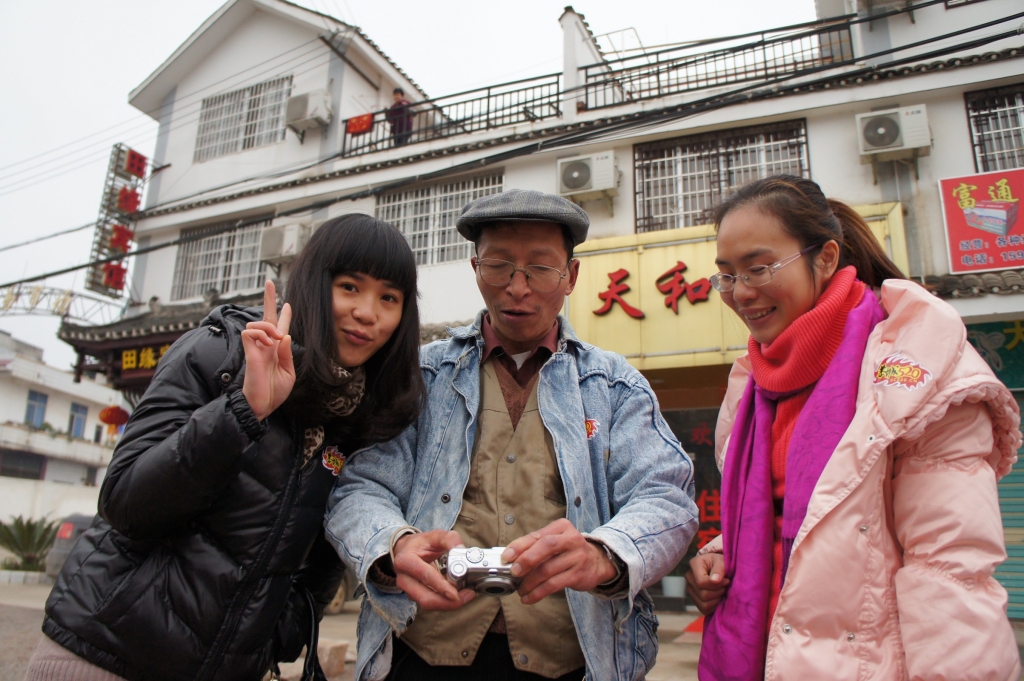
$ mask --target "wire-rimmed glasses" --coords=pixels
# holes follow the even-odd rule
[[[559,287],[561,280],[568,276],[569,270],[568,265],[564,272],[554,267],[532,264],[522,268],[516,267],[514,263],[502,260],[486,258],[484,259],[475,259],[475,267],[481,279],[488,285],[498,287],[505,287],[509,285],[516,272],[523,272],[530,288],[539,293],[552,293]]]
[[[737,279],[742,279],[745,285],[752,287],[757,287],[765,285],[770,282],[777,271],[819,246],[810,246],[795,254],[769,265],[755,265],[744,270],[738,275],[732,275],[724,273],[713,274],[710,278],[711,285],[719,292],[730,292],[734,290]]]

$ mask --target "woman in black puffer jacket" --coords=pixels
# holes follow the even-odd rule
[[[350,215],[329,221],[316,232],[292,268],[285,304],[278,320],[273,283],[267,282],[264,309],[222,306],[170,348],[127,425],[100,491],[100,519],[76,543],[45,606],[44,638],[30,663],[27,679],[128,679],[132,681],[234,680],[257,681],[280,661],[295,660],[340,584],[343,567],[322,533],[326,501],[346,456],[360,446],[392,437],[413,421],[422,403],[415,258],[401,233],[370,216]]]

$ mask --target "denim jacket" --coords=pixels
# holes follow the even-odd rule
[[[653,604],[644,587],[660,579],[681,560],[698,526],[691,462],[661,416],[656,398],[644,377],[620,356],[578,341],[567,320],[561,317],[558,350],[539,371],[538,400],[541,417],[552,438],[567,501],[567,517],[580,532],[607,545],[628,566],[629,596],[609,601],[585,592],[567,590],[567,600],[586,661],[586,678],[593,681],[642,679],[654,664],[658,646]],[[419,420],[394,440],[359,451],[346,465],[329,500],[325,524],[329,541],[367,588],[359,621],[357,679],[383,679],[390,667],[392,631],[400,634],[415,617],[417,606],[403,593],[387,593],[366,580],[371,563],[388,554],[393,533],[410,525],[422,531],[453,528],[469,476],[480,401],[480,359],[483,349],[482,312],[473,325],[449,331],[453,338],[432,343],[421,350],[421,364],[428,396]]]

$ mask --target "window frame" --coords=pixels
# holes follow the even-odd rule
[[[36,429],[41,429],[43,424],[45,423],[46,411],[48,403],[48,394],[29,389],[26,407],[25,424]],[[40,410],[39,414],[38,425],[32,417],[35,415],[36,410]],[[42,400],[33,399],[42,397]]]
[[[73,402],[70,407],[67,433],[74,438],[84,439],[88,416],[88,406]]]
[[[708,224],[714,208],[729,191],[757,178],[790,170],[777,168],[797,163],[800,176],[810,178],[810,160],[806,118],[801,118],[771,123],[726,129],[635,144],[633,165],[635,201],[634,233],[681,229]],[[648,173],[658,163],[676,166],[673,170],[659,177]],[[777,153],[784,147],[794,147],[798,153],[782,158],[768,158],[768,150]],[[659,215],[649,209],[660,202],[663,208],[674,202],[675,213],[664,212]],[[672,184],[677,191],[656,193],[651,190],[660,182],[662,187]],[[739,166],[728,162],[738,155],[747,161]],[[735,183],[730,176],[741,172],[742,180]],[[754,167],[764,169],[756,173],[750,172]]]
[[[267,272],[267,264],[259,260],[260,243],[263,230],[271,225],[272,217],[267,217],[258,222],[235,229],[212,234],[179,245],[176,253],[170,300],[175,302],[199,297],[215,287],[220,295],[236,292],[247,292],[258,291],[263,287]],[[230,222],[180,230],[182,238],[200,235],[206,232],[216,232]],[[215,256],[220,260],[216,262],[203,262],[204,258]],[[205,270],[217,276],[201,276]],[[255,271],[241,271],[254,265]]]
[[[968,92],[964,92],[964,102],[975,168],[977,173],[1024,168],[1024,80],[1022,82],[1002,87]],[[1000,133],[1000,139],[1012,138],[1015,133],[1018,137],[1017,147],[1008,151],[984,151],[986,134],[994,137],[995,133]],[[1016,127],[1011,127],[988,130],[981,130],[978,125],[979,121],[987,119],[990,123],[994,117],[1001,122],[1000,110],[1010,111],[1009,120],[1016,116]],[[988,160],[1010,152],[1015,155],[1015,165],[999,167],[988,167]],[[1010,96],[1015,97],[1017,101],[1011,106],[1005,104],[1005,99]],[[1003,98],[1004,102],[998,102],[998,98]]]
[[[293,75],[277,77],[243,88],[211,96],[202,100],[193,156],[193,162],[200,163],[236,153],[284,141],[287,128],[285,120],[286,107],[293,85]]]
[[[504,191],[504,168],[493,172],[460,177],[380,194],[376,198],[375,216],[393,226],[401,232],[412,248],[417,266],[441,264],[467,261],[472,255],[472,244],[458,234],[455,225],[463,207],[475,199]]]

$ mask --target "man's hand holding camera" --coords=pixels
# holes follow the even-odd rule
[[[434,562],[450,550],[462,546],[463,542],[459,534],[453,531],[435,530],[429,532],[410,534],[401,537],[394,545],[394,569],[396,576],[396,586],[405,592],[407,596],[425,610],[456,610],[476,596],[472,589],[457,590],[438,570]]]
[[[518,591],[524,604],[533,604],[554,593],[567,588],[582,591],[589,591],[615,577],[618,572],[602,547],[590,542],[566,519],[559,519],[538,531],[529,534],[509,544],[502,555],[504,563],[512,563],[511,574],[520,581]],[[394,545],[394,568],[397,586],[422,608],[428,610],[456,610],[476,596],[472,589],[457,590],[437,569],[433,562],[452,549],[464,546],[461,537],[454,531],[435,530],[401,537]]]
[[[524,604],[533,604],[556,592],[567,588],[587,592],[616,577],[617,570],[602,547],[586,540],[580,532],[566,519],[558,519],[540,530],[518,539],[509,544],[502,556],[503,560],[513,563],[511,570],[513,576],[522,579],[518,591]]]

